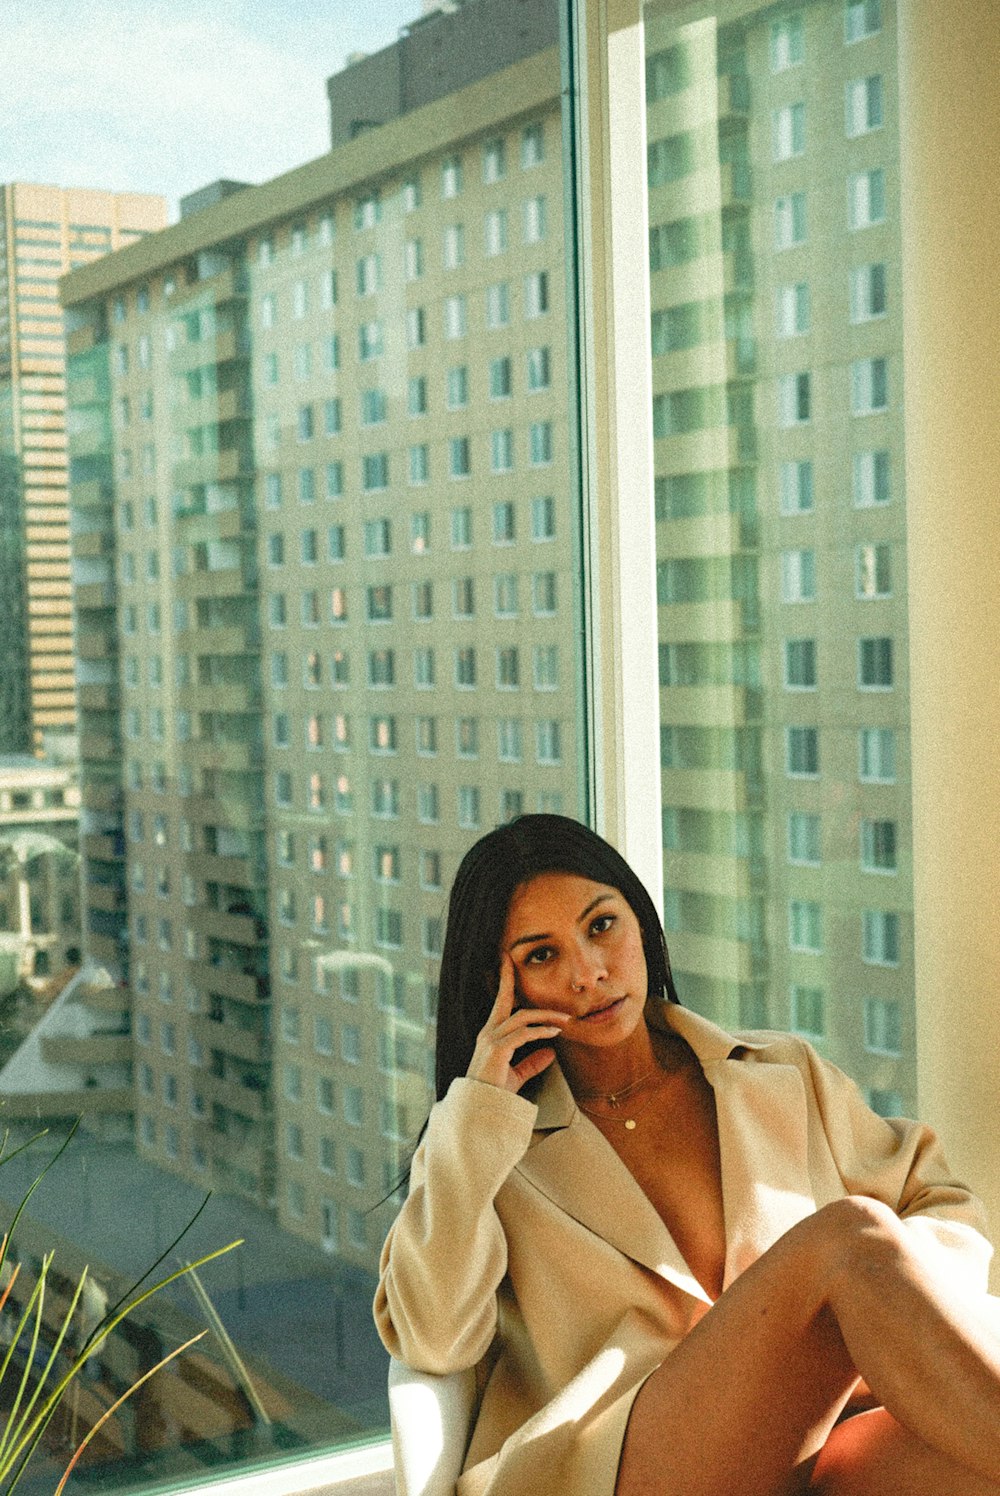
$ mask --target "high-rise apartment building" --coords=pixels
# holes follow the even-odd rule
[[[895,7],[887,0],[818,0],[789,6],[646,7],[647,114],[665,866],[667,935],[684,999],[728,1025],[786,1028],[802,1033],[856,1077],[877,1110],[894,1113],[915,1108],[901,315]]]
[[[282,1225],[369,1266],[380,1244],[368,1208],[394,1184],[429,1103],[436,974],[449,880],[476,834],[527,809],[578,810],[573,510],[569,480],[558,52],[551,46],[508,65],[500,47],[448,89],[275,182],[231,195],[66,282],[87,945],[90,954],[128,982],[132,997],[137,1148],[166,1167],[276,1207]],[[389,68],[425,37],[420,27],[377,64]],[[426,25],[466,25],[461,13]]]
[[[87,945],[132,992],[137,1147],[165,1167],[274,1205],[283,1226],[361,1265],[373,1262],[379,1225],[365,1210],[391,1186],[428,1106],[436,973],[449,879],[478,832],[527,809],[580,812],[578,568],[571,469],[558,51],[527,50],[516,26],[473,67],[467,27],[501,14],[506,0],[478,0],[330,81],[334,150],[265,186],[237,191],[67,282]],[[729,1025],[793,1027],[856,1075],[882,1111],[913,1105],[905,588],[893,27],[890,6],[819,0],[779,13],[743,4],[679,25],[673,5],[647,10],[648,166],[667,935],[683,999]],[[436,28],[451,28],[462,66],[449,81]]]
[[[166,206],[163,198],[18,183],[0,187],[0,652],[0,753],[41,753],[45,733],[71,733],[75,727],[65,409],[65,346],[57,286],[60,275],[166,225]]]

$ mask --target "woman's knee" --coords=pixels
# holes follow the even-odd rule
[[[913,1254],[904,1225],[888,1205],[866,1196],[851,1195],[822,1207],[812,1219],[831,1281],[846,1279],[856,1282],[861,1275],[876,1276],[899,1269]]]

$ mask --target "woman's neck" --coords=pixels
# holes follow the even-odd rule
[[[658,1046],[656,1046],[644,1020],[622,1044],[607,1048],[572,1043],[565,1040],[558,1041],[556,1046],[560,1065],[572,1092],[577,1100],[612,1096],[654,1075],[665,1066]]]

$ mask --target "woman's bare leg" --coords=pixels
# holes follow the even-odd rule
[[[925,1496],[995,1496],[999,1486],[975,1475],[912,1435],[882,1408],[847,1419],[833,1430],[817,1460],[808,1490],[809,1496]]]
[[[850,1198],[825,1208],[795,1227],[741,1276],[647,1381],[635,1400],[623,1447],[616,1496],[786,1496],[809,1487],[810,1473],[859,1372],[903,1428],[951,1462],[951,1483],[940,1496],[958,1496],[954,1467],[969,1473],[969,1492],[1000,1496],[1000,1339],[977,1326],[974,1306],[951,1293],[925,1267],[906,1231],[889,1209],[864,1198]],[[934,1487],[914,1486],[914,1496],[938,1496]],[[835,1481],[820,1489],[840,1491]]]

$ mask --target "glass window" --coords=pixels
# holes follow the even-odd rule
[[[803,18],[801,12],[793,12],[772,22],[770,29],[770,61],[771,71],[775,73],[785,71],[802,63],[805,55]]]
[[[903,1053],[890,1058],[866,1048],[859,1008],[889,980],[904,1015],[912,1011],[912,978],[905,954],[909,858],[909,711],[902,671],[909,647],[901,570],[907,534],[903,486],[905,435],[897,392],[904,358],[898,227],[899,136],[894,100],[897,53],[881,4],[850,0],[770,5],[729,0],[678,9],[649,2],[644,8],[652,384],[664,847],[681,827],[715,825],[741,807],[739,829],[712,846],[712,858],[670,854],[665,861],[668,921],[686,937],[675,939],[674,972],[682,999],[722,1022],[791,1026],[814,1040],[869,1091],[895,1091],[916,1106],[912,1025],[902,1022]],[[734,942],[744,966],[724,972],[686,936],[694,929]],[[894,967],[858,988],[859,960]],[[731,891],[738,886],[750,896],[737,917]],[[721,257],[725,282],[710,279]]]
[[[879,128],[883,125],[883,80],[880,74],[851,80],[846,86],[846,133],[849,138],[855,138]]]

